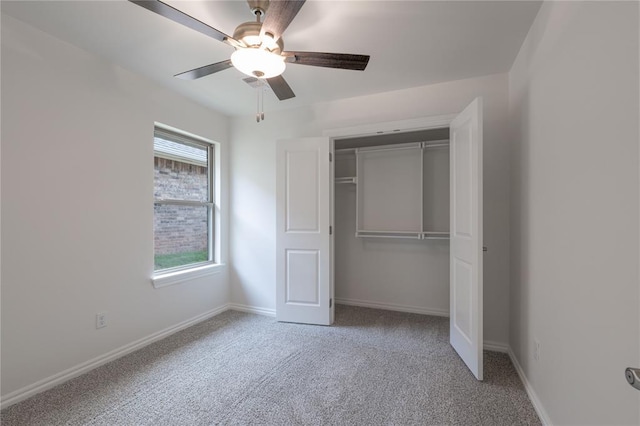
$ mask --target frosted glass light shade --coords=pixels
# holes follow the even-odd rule
[[[257,48],[242,48],[235,51],[231,56],[231,61],[234,67],[243,73],[250,76],[260,78],[269,78],[277,76],[283,73],[286,67],[284,59],[281,55],[276,54]]]

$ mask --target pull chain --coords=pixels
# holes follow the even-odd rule
[[[264,89],[262,86],[260,89],[260,116],[262,121],[264,121],[265,116],[264,111]]]
[[[256,120],[258,124],[260,121],[264,121],[265,116],[264,111],[264,88],[260,86],[257,90],[257,107]]]
[[[258,89],[257,94],[257,107],[256,120],[258,124],[261,120],[260,111],[260,89]]]

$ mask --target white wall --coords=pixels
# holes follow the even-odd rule
[[[639,199],[638,2],[545,2],[509,74],[510,116],[513,143],[512,184],[512,276],[510,341],[513,351],[552,424],[639,424],[640,395],[624,381],[624,367],[640,365],[638,242]],[[541,343],[540,361],[533,361],[533,339]]]
[[[228,119],[7,16],[2,16],[2,335],[2,393],[3,397],[132,342],[223,306],[228,302],[228,273],[154,290],[150,281],[153,268],[153,124],[157,121],[221,142],[223,175],[226,179],[228,159]],[[108,312],[108,327],[95,330],[95,313]],[[222,202],[227,200],[227,187],[223,185]],[[227,235],[223,235],[224,248],[227,244]],[[228,208],[222,211],[225,221]]]
[[[506,344],[508,333],[508,191],[508,141],[506,133],[508,75],[502,74],[349,99],[281,112],[266,112],[266,121],[257,124],[252,116],[232,119],[231,136],[233,143],[231,150],[231,255],[233,262],[230,272],[232,303],[274,310],[275,306],[275,145],[276,139],[322,135],[323,130],[415,118],[458,113],[477,96],[483,96],[485,109],[484,161],[485,181],[485,244],[490,248],[485,257],[485,339]]]

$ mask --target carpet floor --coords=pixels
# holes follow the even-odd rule
[[[2,410],[0,420],[3,425],[391,425],[540,425],[539,420],[510,360],[506,354],[485,351],[485,380],[478,383],[448,343],[448,319],[444,318],[338,305],[336,309],[336,324],[330,327],[280,323],[269,317],[229,311],[177,333],[36,396]]]

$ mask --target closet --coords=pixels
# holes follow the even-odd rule
[[[449,304],[449,128],[428,130],[335,140],[334,205],[335,218],[334,257],[335,271],[334,276],[335,298],[338,303],[436,315],[448,315]]]
[[[450,343],[476,377],[482,380],[482,270],[482,100],[478,97],[458,114],[366,125],[325,131],[322,137],[279,140],[276,145],[276,320],[330,326],[334,321],[335,301],[389,309],[408,310],[450,316]]]

